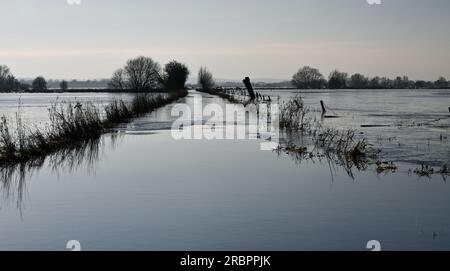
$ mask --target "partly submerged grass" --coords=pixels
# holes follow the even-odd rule
[[[188,93],[183,91],[166,95],[137,94],[131,102],[127,103],[121,100],[114,101],[105,107],[105,115],[100,108],[91,103],[76,103],[75,105],[71,103],[63,103],[51,105],[49,112],[50,125],[44,129],[40,128],[31,129],[23,124],[20,114],[16,114],[16,129],[14,133],[10,129],[11,125],[6,117],[1,117],[0,122],[0,164],[5,164],[21,162],[25,162],[54,153],[63,149],[83,144],[91,140],[100,138],[102,134],[121,123],[127,122],[134,118],[139,117],[158,108],[173,102],[178,99],[185,96]]]
[[[280,119],[279,121],[280,129],[293,130],[298,130],[303,131],[307,130],[311,127],[312,119],[308,118],[308,114],[311,110],[305,106],[303,99],[299,96],[295,96],[288,101],[281,104],[280,107],[280,116],[279,114]]]
[[[306,106],[301,96],[295,96],[289,100],[280,104],[279,119],[279,127],[281,131],[290,134],[297,134],[308,138],[308,143],[299,145],[291,141],[286,144],[280,146],[276,151],[280,153],[284,152],[296,160],[319,158],[325,158],[337,165],[341,166],[347,171],[349,175],[353,176],[352,168],[365,169],[368,163],[377,158],[378,151],[373,149],[366,139],[361,137],[356,131],[352,130],[329,128],[324,128],[321,122],[311,116],[311,109]],[[238,103],[242,103],[242,99],[237,97],[242,97],[242,93],[234,91],[218,91],[209,91],[208,93],[221,97],[231,102]]]

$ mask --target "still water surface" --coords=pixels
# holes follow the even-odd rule
[[[260,140],[174,140],[169,129],[174,118],[170,116],[171,106],[163,108],[122,128],[119,133],[105,135],[98,144],[76,155],[65,155],[64,159],[48,159],[30,170],[1,169],[0,228],[0,250],[65,250],[67,240],[79,240],[85,250],[364,250],[368,240],[379,240],[384,250],[450,249],[450,185],[439,175],[424,179],[409,173],[408,169],[417,167],[422,162],[438,165],[450,162],[450,143],[445,137],[449,135],[448,120],[448,91],[347,91],[343,92],[304,93],[305,102],[315,109],[319,109],[318,100],[322,99],[339,118],[323,120],[329,126],[355,128],[383,147],[384,154],[399,165],[397,173],[379,175],[372,170],[356,171],[354,180],[342,169],[317,161],[294,161],[286,155],[260,150]],[[23,96],[21,97],[23,113],[35,122],[46,121],[46,108],[56,96]],[[0,113],[12,115],[17,105],[17,97],[0,94]],[[99,103],[106,103],[116,97],[110,94],[71,94],[70,98],[93,100]],[[393,127],[361,128],[362,124],[390,124],[422,122],[432,123],[418,127]],[[184,101],[191,105],[194,95],[201,95],[205,104],[211,103],[224,104],[223,100],[205,94],[191,93]],[[281,100],[296,94],[267,91],[265,95],[280,96]]]

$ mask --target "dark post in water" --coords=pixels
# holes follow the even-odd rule
[[[247,77],[243,80],[243,82],[245,85],[252,100],[253,100],[257,97],[256,96],[254,92],[254,90],[250,81],[250,79],[251,78]]]
[[[322,108],[322,113],[323,115],[326,114],[326,109],[325,108],[324,103],[321,99],[320,103]]]

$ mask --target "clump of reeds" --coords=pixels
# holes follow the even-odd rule
[[[378,174],[392,172],[390,173],[394,173],[396,172],[398,168],[397,167],[393,162],[383,161],[377,161],[376,164],[377,167],[376,170]]]
[[[347,171],[349,175],[353,176],[352,169],[354,166],[361,170],[367,168],[369,158],[376,158],[377,152],[369,147],[371,146],[365,138],[359,138],[355,130],[341,130],[330,128],[324,128],[321,123],[314,118],[310,116],[311,111],[309,107],[305,105],[304,101],[301,96],[295,96],[280,105],[279,120],[279,128],[289,134],[296,132],[300,132],[308,137],[314,149],[310,151],[304,146],[297,146],[293,143],[282,145],[276,150],[280,155],[283,152],[288,154],[296,160],[311,159],[315,157],[324,158],[337,164],[342,166]],[[221,91],[211,91],[207,93],[213,94],[231,101],[233,94]]]
[[[356,134],[354,130],[347,130],[341,131],[329,128],[325,130],[317,136],[315,141],[316,147],[320,148],[324,151],[328,153],[332,152],[341,155],[345,156],[345,158],[354,161],[358,161],[366,157],[369,150],[369,145],[365,138],[361,139],[356,139]]]
[[[114,101],[107,105],[105,108],[106,119],[110,122],[113,123],[118,123],[132,118],[133,114],[130,109],[128,105],[122,100],[114,100]]]
[[[414,171],[415,174],[421,177],[431,177],[435,172],[434,168],[430,166],[422,164],[421,167],[422,168],[416,168]]]
[[[73,139],[81,139],[98,137],[102,133],[103,123],[102,117],[99,108],[91,103],[89,102],[84,104],[78,103],[74,105],[71,103],[62,103],[58,105],[56,104],[52,105],[49,111],[49,114],[51,126],[47,132],[47,136],[50,142],[56,142],[64,138],[69,141]]]
[[[447,164],[446,164],[441,167],[442,168],[438,171],[439,175],[440,173],[442,177],[443,178],[445,182],[450,175],[450,169]]]
[[[16,147],[17,145],[12,134],[10,132],[7,118],[4,115],[0,120],[0,157],[3,157],[8,158],[14,156],[15,153],[17,148]]]
[[[24,162],[54,153],[61,149],[68,148],[81,144],[81,145],[90,140],[97,139],[106,131],[121,123],[128,122],[130,119],[141,116],[185,96],[188,92],[178,92],[165,95],[137,94],[130,104],[123,101],[115,101],[105,107],[103,115],[102,109],[91,103],[62,103],[52,105],[49,110],[49,115],[50,125],[43,129],[38,128],[32,129],[24,126],[20,114],[16,114],[16,124],[17,128],[15,133],[11,133],[10,129],[10,125],[6,117],[0,118],[0,164],[20,162]]]
[[[436,174],[440,174],[444,180],[445,182],[447,179],[449,175],[450,177],[450,170],[447,164],[444,164],[440,169],[434,168],[431,166],[422,164],[420,168],[416,168],[413,172],[420,177],[426,177],[431,178],[432,176]],[[410,168],[409,172],[411,173],[412,171]]]
[[[297,96],[292,98],[288,101],[281,104],[280,107],[280,117],[279,124],[281,129],[294,130],[306,131],[309,127],[310,129],[311,119],[307,116],[310,111],[309,107],[306,107],[303,100],[301,96]]]

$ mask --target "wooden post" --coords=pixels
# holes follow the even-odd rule
[[[322,109],[322,114],[326,114],[326,110],[324,104],[324,103],[322,100],[320,101]]]
[[[250,81],[250,79],[251,78],[247,77],[243,80],[243,82],[245,85],[248,91],[249,95],[253,101],[256,97],[256,96],[254,92],[254,90]]]

